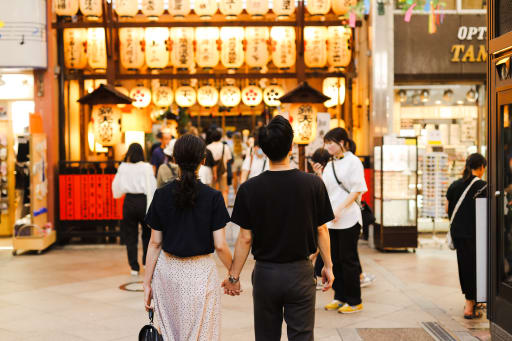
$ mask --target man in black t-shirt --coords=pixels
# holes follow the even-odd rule
[[[322,272],[325,292],[331,287],[333,280],[329,235],[325,223],[334,219],[333,213],[326,189],[322,180],[318,177],[291,168],[289,159],[293,138],[293,131],[288,121],[281,116],[277,116],[268,125],[259,130],[259,145],[269,159],[270,170],[250,179],[241,186],[237,194],[231,220],[241,227],[229,278],[223,282],[226,294],[235,295],[240,294],[239,277],[252,245],[252,250],[256,263],[252,277],[255,332],[256,341],[280,341],[283,317],[287,324],[288,340],[310,341],[314,339],[315,303],[316,289],[313,267],[308,257],[319,248],[326,265]]]

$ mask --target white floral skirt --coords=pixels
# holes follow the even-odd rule
[[[220,285],[216,265],[212,255],[199,256],[186,258],[178,258],[162,251],[159,256],[153,276],[152,285],[156,319],[164,341],[215,341],[220,339],[220,324],[221,320],[220,303]]]

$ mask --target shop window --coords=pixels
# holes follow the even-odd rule
[[[496,37],[497,37],[509,32],[512,32],[512,3],[508,0],[496,0],[495,20],[496,24]]]
[[[462,8],[463,10],[470,9],[486,9],[486,0],[462,0]]]

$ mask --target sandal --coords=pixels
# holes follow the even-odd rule
[[[472,314],[468,315],[464,314],[464,319],[472,320],[473,319],[478,319],[482,317],[483,315],[481,311],[477,311],[477,305],[475,305],[473,309],[473,310]]]

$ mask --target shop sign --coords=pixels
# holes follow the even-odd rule
[[[403,15],[395,15],[394,40],[395,45],[394,52],[394,59],[395,77],[400,78],[395,75],[449,75],[472,74],[485,75],[487,55],[486,46],[486,15],[472,14],[458,15],[446,14],[443,23],[438,26],[437,34],[428,34],[428,16],[417,16],[408,23],[404,22]]]

